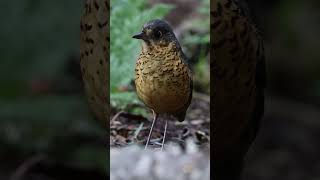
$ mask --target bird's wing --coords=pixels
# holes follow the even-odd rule
[[[109,35],[109,21],[108,17],[109,11],[109,3],[105,0],[101,0],[97,1],[93,0],[86,0],[83,14],[81,18],[80,41],[80,61],[82,76],[84,82],[84,86],[86,93],[88,97],[88,101],[91,109],[97,118],[107,125],[107,120],[109,116],[109,91],[108,93],[109,85],[109,44],[110,40]]]
[[[256,86],[256,102],[254,111],[253,116],[251,121],[252,125],[251,124],[252,131],[251,129],[252,134],[251,136],[250,143],[254,140],[257,135],[260,126],[260,122],[263,116],[264,112],[264,92],[266,85],[266,67],[265,62],[264,47],[262,39],[260,39],[258,43],[257,54],[256,72],[255,76]],[[250,124],[248,127],[250,128]]]
[[[257,29],[246,12],[246,8],[239,4],[241,2],[243,5],[243,1],[233,0],[217,0],[212,3],[213,9],[211,13],[212,17],[212,22],[211,27],[213,34],[212,38],[213,58],[211,62],[211,66],[212,94],[213,98],[211,103],[212,107],[211,109],[213,116],[212,120],[213,124],[213,137],[214,151],[217,157],[225,158],[224,157],[233,153],[245,154],[255,136],[259,122],[261,118],[263,110],[263,92],[265,81],[265,70],[262,41]]]
[[[188,100],[186,104],[180,109],[182,110],[178,110],[177,113],[172,114],[181,122],[184,121],[186,114],[186,112],[191,103],[193,91],[193,74],[189,63],[188,62],[187,58],[181,49],[180,50],[181,53],[180,53],[182,61],[187,67],[188,71],[189,82],[190,82],[189,86],[190,90]]]

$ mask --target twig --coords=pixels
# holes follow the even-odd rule
[[[38,154],[38,155],[33,156],[22,163],[11,176],[10,179],[11,180],[19,180],[23,179],[23,177],[27,172],[30,169],[36,164],[40,162],[46,158],[46,156],[42,154]]]
[[[111,122],[113,122],[123,113],[125,112],[123,111],[119,111],[121,112],[116,113],[111,120]]]
[[[137,139],[138,134],[140,133],[143,127],[144,123],[141,123],[137,129],[135,130],[133,139]]]

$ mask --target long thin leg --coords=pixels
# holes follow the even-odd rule
[[[147,141],[145,145],[145,148],[146,150],[149,143],[151,136],[154,125],[155,122],[158,116],[159,115],[152,110],[154,118],[152,124],[148,137]]]
[[[166,119],[165,126],[164,134],[161,147],[161,152],[163,149],[165,140],[167,128],[167,121]]]

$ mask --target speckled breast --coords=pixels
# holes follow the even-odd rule
[[[136,64],[136,74],[135,81],[137,94],[140,99],[145,103],[145,105],[152,109],[158,113],[173,113],[178,111],[182,109],[188,102],[191,89],[190,88],[191,79],[188,67],[180,57],[177,52],[157,53],[143,53],[143,51],[140,55]]]

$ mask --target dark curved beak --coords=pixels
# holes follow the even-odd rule
[[[139,39],[145,39],[145,34],[143,32],[139,32],[139,33],[133,36],[132,37],[132,38]]]

